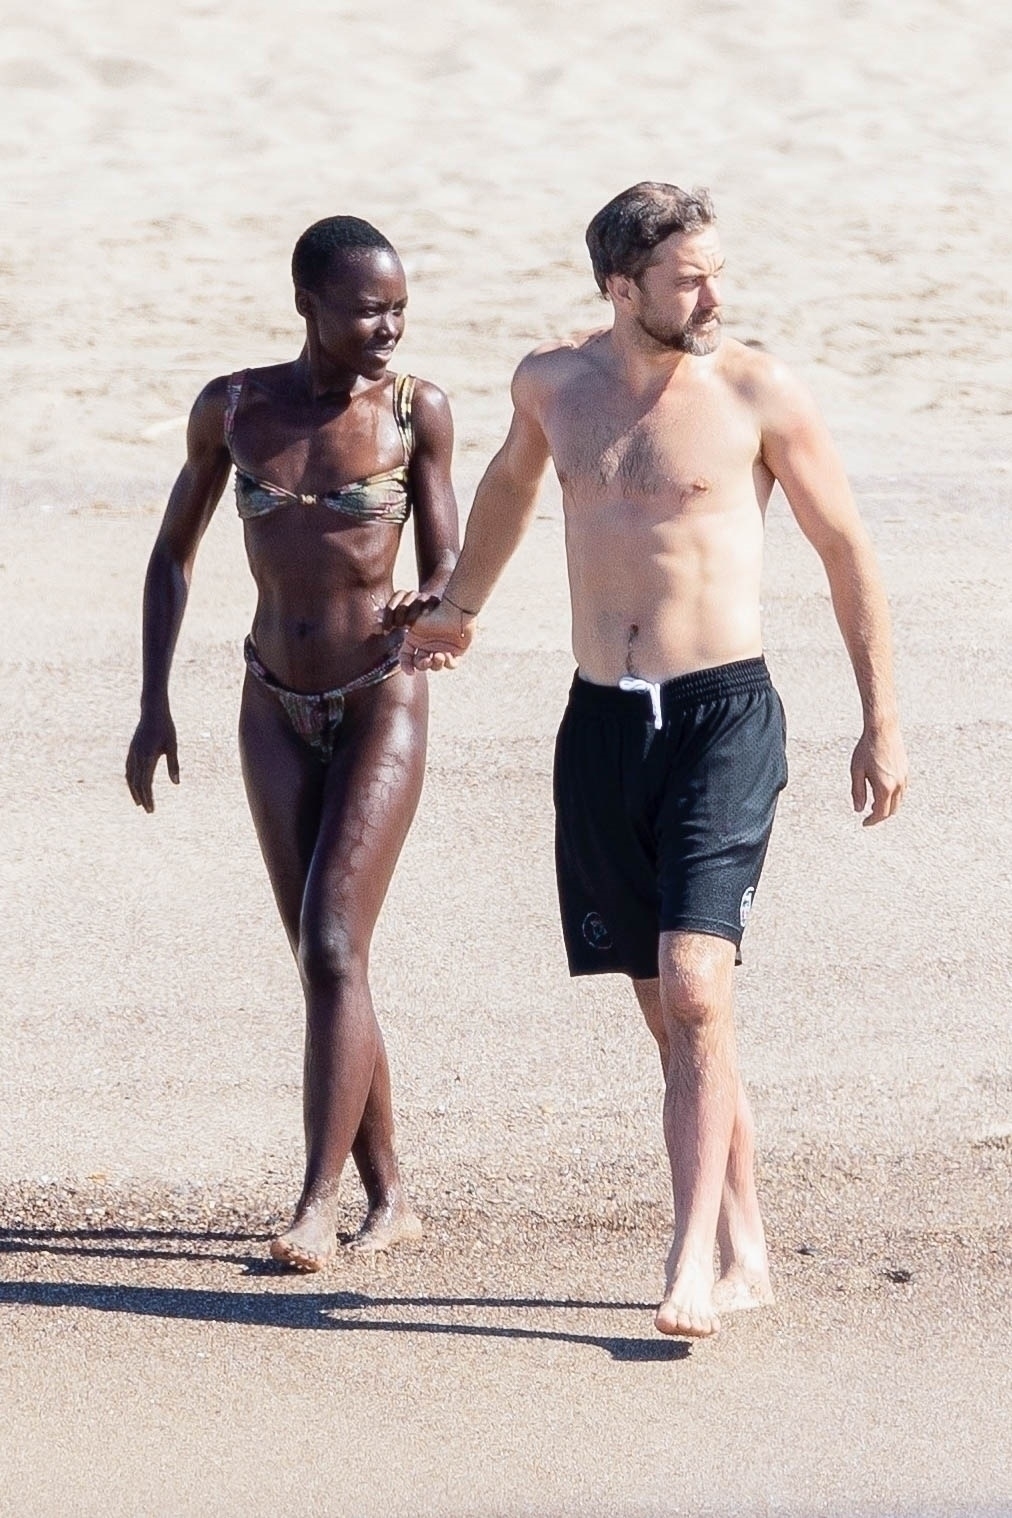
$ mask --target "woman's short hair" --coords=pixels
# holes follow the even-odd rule
[[[380,250],[397,254],[390,241],[370,223],[354,216],[333,216],[318,221],[301,234],[294,248],[291,265],[293,281],[296,287],[310,291],[319,291],[334,271],[334,266],[349,256],[368,251]]]

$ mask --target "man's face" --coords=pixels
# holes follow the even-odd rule
[[[404,331],[407,295],[404,271],[395,253],[369,249],[346,255],[337,264],[321,290],[314,292],[298,291],[296,304],[302,315],[314,321],[323,353],[334,363],[369,378],[378,378],[389,362]]]
[[[673,234],[658,245],[649,264],[638,280],[629,282],[630,315],[644,336],[660,348],[700,356],[714,352],[721,341],[721,313],[720,276],[724,262],[716,229],[709,226],[698,232]]]

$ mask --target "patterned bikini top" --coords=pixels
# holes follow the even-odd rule
[[[235,486],[238,515],[245,520],[261,517],[284,506],[318,504],[360,522],[404,523],[410,514],[409,465],[414,442],[411,409],[415,380],[412,375],[398,374],[394,380],[393,411],[404,454],[402,465],[328,491],[315,494],[297,493],[250,475],[236,464]],[[231,455],[236,415],[248,373],[247,369],[233,375],[228,382],[225,421],[225,439]]]

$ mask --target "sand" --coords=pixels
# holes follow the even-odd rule
[[[438,7],[187,2],[162,12],[59,0],[42,12],[13,0],[2,48],[4,420],[0,442],[2,941],[0,945],[0,1514],[416,1514],[992,1515],[1012,1513],[1009,1290],[1012,1133],[1007,936],[1010,856],[1008,219],[1010,22],[995,1],[766,6],[475,3]],[[300,1165],[300,999],[240,790],[234,723],[252,591],[227,497],[203,544],[172,683],[184,783],[158,786],[154,818],[132,808],[121,775],[137,705],[140,583],[194,394],[215,373],[292,356],[301,340],[288,285],[289,248],[307,222],[340,209],[369,217],[402,249],[411,285],[410,327],[398,364],[444,385],[455,407],[462,506],[506,425],[511,368],[536,341],[601,319],[581,241],[586,220],[615,191],[644,176],[712,186],[728,255],[728,329],[782,354],[814,387],[847,459],[894,604],[901,703],[914,778],[901,818],[864,833],[849,812],[847,766],[859,709],[819,567],[780,499],[771,510],[764,596],[767,653],[789,714],[791,774],[737,980],[742,1056],[757,1113],[778,1306],[731,1321],[714,1344],[668,1344],[652,1332],[669,1212],[654,1053],[623,982],[567,980],[552,888],[549,778],[553,732],[571,673],[559,492],[548,484],[530,535],[501,583],[466,666],[435,681],[427,788],[376,938],[372,979],[391,1054],[404,1167],[429,1231],[422,1246],[294,1282],[264,1266],[265,1239],[295,1198]]]

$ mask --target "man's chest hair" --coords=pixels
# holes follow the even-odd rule
[[[664,494],[687,500],[707,494],[717,483],[752,467],[756,449],[756,430],[742,407],[687,399],[681,403],[656,404],[636,417],[567,406],[552,419],[550,442],[560,480],[564,486],[608,491],[618,489],[637,495]]]

